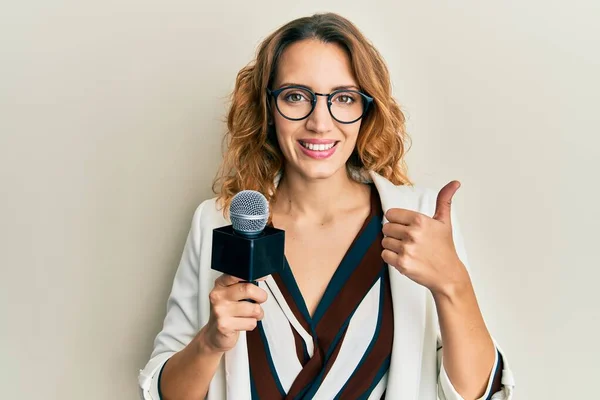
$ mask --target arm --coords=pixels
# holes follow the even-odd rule
[[[161,385],[166,388],[165,392],[166,400],[172,397],[177,400],[178,393],[173,391],[172,385],[182,385],[192,394],[203,394],[194,398],[204,398],[208,389],[208,384],[215,372],[219,357],[208,355],[202,348],[200,344],[198,302],[199,291],[198,282],[199,255],[201,238],[200,233],[200,218],[205,201],[195,211],[180,263],[175,276],[172,288],[167,304],[167,311],[162,330],[158,334],[154,342],[154,349],[149,360],[144,369],[140,371],[139,383],[144,400],[161,400],[157,378],[161,377]],[[204,379],[197,379],[201,374]],[[201,362],[206,361],[206,366]],[[189,379],[194,376],[194,380]]]
[[[182,350],[171,357],[164,365],[158,381],[158,391],[162,400],[189,399],[203,399],[206,397],[210,383],[216,371],[223,353],[211,350],[205,343],[203,339],[204,327],[190,344]]]
[[[441,336],[438,361],[440,369],[439,385],[441,392],[440,399],[492,399],[511,399],[514,383],[511,370],[505,362],[501,351],[487,330],[470,279],[465,285],[451,288],[442,294],[433,295],[437,310]],[[457,253],[465,270],[469,272],[469,265],[459,221],[452,209],[453,231],[453,239]]]
[[[384,224],[382,230],[384,234],[382,258],[401,273],[417,283],[429,289],[436,305],[441,335],[445,343],[438,366],[440,373],[438,383],[438,396],[444,400],[456,400],[473,399],[483,394],[486,400],[491,390],[497,361],[494,341],[489,334],[478,306],[469,274],[467,258],[457,218],[451,205],[452,197],[460,185],[453,181],[442,188],[437,196],[434,191],[429,191],[435,207],[432,217],[417,211],[399,208],[390,208],[384,213],[389,222]],[[504,368],[501,379],[502,393],[494,393],[494,399],[510,400],[514,384],[511,374],[503,358]]]
[[[443,366],[456,391],[465,399],[478,399],[486,393],[490,376],[495,375],[491,389],[491,394],[501,390],[500,375],[495,372],[502,371],[501,367],[497,369],[497,351],[492,339],[488,332],[478,306],[474,291],[470,284],[465,287],[456,289],[447,293],[434,295],[443,341],[442,354]]]
[[[180,264],[175,277],[172,291],[167,304],[167,313],[162,330],[156,337],[154,350],[150,360],[144,370],[140,372],[140,385],[144,400],[196,400],[206,397],[214,377],[218,371],[221,359],[225,353],[234,347],[239,337],[239,332],[255,329],[257,323],[264,315],[261,305],[266,299],[268,294],[257,286],[230,275],[222,274],[215,280],[212,290],[202,293],[199,288],[200,232],[200,214],[205,201],[196,211]],[[200,314],[198,308],[199,296],[206,296],[210,303],[210,314],[207,323],[200,330]],[[213,387],[218,398],[219,388]],[[255,302],[240,301],[244,299],[250,299]]]

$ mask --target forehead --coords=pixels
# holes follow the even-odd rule
[[[316,91],[328,91],[335,87],[344,86],[358,86],[353,74],[350,59],[347,53],[340,45],[332,43],[324,43],[318,40],[309,39],[293,43],[286,48],[281,56],[278,64],[274,87],[279,87],[285,83],[293,83],[307,86]]]

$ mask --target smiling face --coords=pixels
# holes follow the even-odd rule
[[[317,104],[311,114],[303,120],[293,121],[285,118],[277,111],[273,101],[271,109],[278,142],[285,159],[285,172],[297,174],[308,180],[328,178],[336,174],[346,173],[345,165],[355,147],[361,123],[361,119],[348,125],[341,123],[332,118],[327,106],[327,97],[317,95]],[[273,83],[272,90],[291,85],[299,85],[310,89],[314,92],[327,94],[341,88],[359,90],[357,82],[353,75],[348,55],[339,45],[310,39],[292,43],[283,53],[279,61],[276,77]],[[300,107],[307,107],[310,101],[306,99],[303,91],[284,91],[279,96],[279,105],[286,104],[287,110],[296,110]],[[332,99],[334,106],[343,107],[352,100],[343,95]]]

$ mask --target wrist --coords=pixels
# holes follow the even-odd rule
[[[208,339],[207,330],[206,324],[198,333],[194,339],[195,344],[194,348],[197,355],[208,356],[215,356],[219,357],[223,355],[223,351],[214,348],[210,343]]]
[[[437,302],[459,303],[464,300],[474,296],[474,289],[467,273],[462,279],[447,283],[436,290],[432,290],[433,299]]]

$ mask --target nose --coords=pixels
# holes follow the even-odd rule
[[[316,98],[317,100],[314,109],[307,119],[306,124],[306,128],[317,133],[323,133],[328,132],[332,130],[334,124],[328,108],[326,96],[317,95]]]

